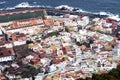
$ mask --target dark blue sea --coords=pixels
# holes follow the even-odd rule
[[[67,5],[67,6],[79,8],[82,12],[83,11],[94,13],[101,13],[99,12],[103,13],[107,13],[116,15],[118,17],[119,14],[120,16],[120,0],[0,0],[0,9],[9,9],[14,8],[21,4],[22,2],[26,2],[27,3],[31,6],[42,6],[51,7],[55,7],[63,5]]]

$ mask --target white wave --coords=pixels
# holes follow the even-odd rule
[[[72,11],[74,8],[67,5],[61,5],[54,8],[59,9],[60,9],[64,7],[65,8]]]
[[[3,4],[7,3],[5,2],[7,1],[2,1],[1,3],[0,1],[0,5]]]
[[[113,14],[112,13],[108,14],[109,16],[109,18],[114,19],[118,21],[120,21],[120,18],[118,14]]]
[[[118,21],[120,20],[120,16],[117,14],[113,14],[109,12],[103,12],[103,11],[95,13],[96,12],[91,12],[83,10],[79,8],[76,8],[79,9],[75,12],[83,12],[93,14],[103,15],[107,15],[108,17],[109,18],[114,19]],[[60,9],[64,8],[69,10],[72,11],[74,10],[72,9],[76,9],[75,7],[71,7],[67,5],[61,5],[56,7],[54,8],[56,9]]]
[[[10,10],[15,9],[15,7],[7,7],[6,10]]]
[[[113,14],[109,12],[100,12],[96,13],[92,13],[94,14],[103,15],[107,15],[108,17],[109,18],[114,19],[118,21],[120,20],[120,18],[118,14]]]
[[[47,6],[34,4],[30,4],[27,2],[23,2],[13,7],[1,8],[0,9],[1,10],[9,10],[17,8],[26,8],[39,7],[44,7],[53,8],[51,6]]]
[[[33,7],[49,7],[50,9],[51,6],[37,5],[36,2],[33,2],[33,4],[29,4],[28,2],[23,2],[19,4],[14,7],[15,8],[20,8]]]
[[[0,10],[6,10],[4,9],[9,10],[17,8],[21,8],[32,7],[40,7],[36,5],[37,6],[33,6],[31,5],[27,2],[23,2],[13,7],[1,8]]]
[[[56,7],[54,8],[56,9],[60,9],[64,8],[70,11],[74,11],[72,10],[76,9],[76,12],[88,12],[76,7],[72,7],[67,5],[61,5]]]
[[[104,15],[108,15],[108,13],[106,12],[100,12],[97,14]]]
[[[28,2],[23,2],[15,6],[15,8],[21,8],[32,7]]]
[[[5,8],[0,8],[0,10],[3,10]]]

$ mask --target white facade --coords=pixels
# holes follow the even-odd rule
[[[17,41],[13,42],[14,46],[16,46],[26,44],[26,41]]]
[[[14,56],[5,56],[7,57],[2,57],[0,58],[0,62],[10,61],[14,60]]]
[[[4,47],[8,48],[12,48],[13,47],[12,43],[9,43],[4,45],[6,46]]]

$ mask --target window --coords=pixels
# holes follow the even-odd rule
[[[9,50],[8,51],[11,55],[11,51]]]
[[[4,53],[0,52],[0,56],[4,55],[2,54]]]

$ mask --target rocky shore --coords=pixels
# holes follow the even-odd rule
[[[106,15],[102,15],[89,13],[84,12],[70,11],[65,9],[61,9],[49,8],[45,8],[46,11],[48,15],[54,15],[58,16],[66,14],[76,15],[83,16],[89,16],[91,18],[99,17],[100,18],[109,17]]]

